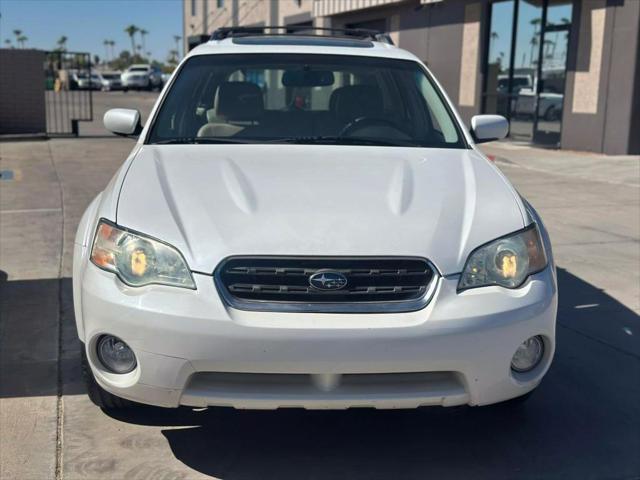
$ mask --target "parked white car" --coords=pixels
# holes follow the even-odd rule
[[[147,64],[133,64],[126,71],[121,74],[121,80],[123,88],[126,91],[130,89],[141,90],[151,90],[156,88],[159,89],[163,87],[162,73],[156,68]]]
[[[87,73],[89,72],[77,72],[73,74],[73,79],[77,88],[85,90],[98,90],[102,87],[102,83],[101,78],[99,74],[95,72]]]
[[[353,407],[410,408],[426,405],[486,405],[526,396],[540,383],[554,355],[557,290],[550,241],[540,217],[474,144],[506,136],[507,120],[490,114],[473,117],[469,132],[427,67],[411,53],[368,38],[248,35],[240,29],[226,29],[213,40],[194,49],[180,65],[170,87],[160,96],[144,128],[136,110],[114,109],[104,114],[105,127],[118,135],[139,135],[136,145],[116,175],[84,212],[75,241],[73,276],[75,314],[89,396],[101,408],[128,406],[130,401],[163,406],[337,409]]]
[[[528,118],[533,119],[537,103],[538,114],[539,118],[549,121],[560,120],[562,115],[564,96],[563,94],[552,92],[542,92],[537,96],[532,88],[520,90],[516,98],[513,110],[515,118]]]
[[[172,75],[171,73],[162,73],[161,77],[162,79],[163,85],[169,82],[170,79]]]
[[[122,89],[121,72],[102,72],[98,75],[100,76],[102,90],[107,91],[120,90]]]

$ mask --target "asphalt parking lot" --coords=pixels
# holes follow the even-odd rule
[[[541,150],[513,144],[489,144],[485,149],[526,198],[539,210],[551,233],[558,270],[560,295],[557,355],[549,374],[523,409],[513,410],[498,406],[479,408],[426,408],[413,411],[360,410],[333,412],[290,410],[256,412],[217,408],[204,410],[143,408],[116,414],[104,412],[92,405],[84,393],[79,370],[79,343],[76,338],[71,295],[71,253],[76,226],[85,207],[107,183],[133,145],[133,141],[109,135],[101,126],[101,114],[111,106],[140,108],[145,120],[157,94],[153,93],[94,93],[95,122],[81,126],[82,138],[0,143],[0,170],[12,170],[11,180],[0,180],[0,479],[155,479],[170,480],[208,478],[239,479],[380,479],[475,478],[486,479],[625,479],[640,478],[640,182],[640,158]]]

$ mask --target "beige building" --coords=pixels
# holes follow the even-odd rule
[[[294,24],[313,25],[311,13],[313,8],[313,0],[184,0],[184,30],[185,48],[189,49],[195,43],[199,43],[200,35],[209,35],[218,27],[246,26],[285,25]]]
[[[219,27],[246,26],[305,26],[343,28],[368,28],[388,32],[395,44],[412,52],[424,61],[435,74],[465,119],[479,113],[499,113],[509,118],[511,139],[558,147],[617,154],[640,153],[640,23],[640,0],[244,0],[183,0],[185,51],[209,39],[212,32]]]

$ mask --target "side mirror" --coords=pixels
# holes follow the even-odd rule
[[[103,122],[106,129],[118,135],[129,136],[136,136],[140,134],[142,129],[139,110],[115,108],[107,111],[104,115]]]
[[[481,143],[505,138],[508,134],[509,126],[507,119],[499,115],[476,115],[471,120],[471,132],[476,143]]]

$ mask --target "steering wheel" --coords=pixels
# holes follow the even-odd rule
[[[337,136],[350,136],[355,131],[368,127],[376,126],[389,127],[401,132],[404,136],[408,134],[394,122],[390,120],[372,117],[361,116],[348,123],[340,132]]]

